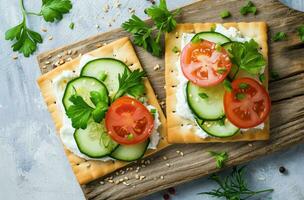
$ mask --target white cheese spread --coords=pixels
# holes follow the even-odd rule
[[[87,160],[99,160],[103,161],[114,160],[110,157],[96,158],[91,158],[87,156],[80,152],[78,148],[75,140],[73,135],[75,130],[72,126],[71,121],[67,116],[63,105],[62,100],[67,83],[71,80],[79,76],[81,70],[85,65],[87,63],[92,60],[96,59],[98,57],[93,57],[88,55],[84,55],[81,59],[78,68],[74,72],[70,71],[64,71],[58,76],[53,80],[53,85],[54,91],[56,95],[56,101],[62,114],[62,126],[60,129],[60,136],[62,141],[66,148],[72,152],[76,155]],[[156,149],[160,139],[160,135],[157,129],[160,127],[161,123],[159,119],[159,115],[156,111],[154,121],[154,127],[150,136],[150,142],[148,148],[151,149]],[[145,105],[150,110],[155,108],[151,105]]]

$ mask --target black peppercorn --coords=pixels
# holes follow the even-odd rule
[[[279,172],[281,173],[285,173],[286,172],[286,168],[282,166],[279,168]]]

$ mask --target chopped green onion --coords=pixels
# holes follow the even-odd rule
[[[225,79],[223,82],[225,90],[229,92],[233,91],[232,90],[231,82],[229,80]]]
[[[199,96],[203,99],[208,99],[208,95],[205,93],[199,93]]]
[[[278,32],[272,37],[272,41],[277,42],[278,41],[282,41],[287,39],[287,34],[283,32]]]
[[[74,29],[74,25],[75,25],[72,21],[69,26],[69,27],[72,31]]]

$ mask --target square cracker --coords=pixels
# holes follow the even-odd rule
[[[108,174],[128,164],[128,162],[116,161],[109,161],[105,162],[99,161],[88,161],[77,156],[64,147],[66,154],[74,172],[80,184],[85,184],[98,178]],[[55,77],[59,75],[65,70],[72,71],[79,65],[80,57],[78,57],[64,64],[49,72],[39,77],[37,81],[49,111],[55,124],[58,135],[59,131],[63,124],[62,118],[63,112],[57,104],[52,81]],[[88,53],[86,54],[97,57],[112,57],[121,60],[127,64],[131,70],[142,69],[141,65],[130,41],[126,36],[109,44]],[[156,152],[168,146],[166,138],[166,120],[163,111],[159,105],[152,87],[148,79],[145,79],[144,82],[148,99],[148,103],[156,107],[159,112],[160,120],[162,125],[159,129],[161,139],[156,150],[148,150],[145,155],[145,157]]]
[[[220,142],[254,141],[257,140],[265,140],[269,139],[269,118],[265,123],[264,129],[261,130],[257,129],[250,129],[246,131],[242,131],[241,133],[229,138],[217,138],[213,137],[201,138],[195,134],[194,121],[184,119],[175,113],[176,105],[176,91],[177,87],[171,87],[180,84],[177,78],[178,70],[176,64],[180,56],[172,51],[175,46],[181,49],[181,37],[182,33],[197,33],[203,31],[209,31],[216,23],[193,23],[195,24],[186,23],[184,24],[178,24],[175,31],[166,34],[165,42],[166,46],[165,65],[166,96],[167,129],[167,138],[169,143],[197,143]],[[223,26],[228,27],[236,27],[242,34],[242,35],[253,39],[262,47],[261,52],[266,60],[268,60],[267,31],[267,26],[265,22],[251,22],[249,23],[241,22],[239,23],[224,23]],[[265,69],[265,74],[266,80],[263,85],[268,89],[268,64]],[[189,124],[193,125],[192,128],[185,127],[184,124]]]

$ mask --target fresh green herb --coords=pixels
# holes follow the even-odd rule
[[[234,73],[233,80],[237,74],[239,70],[238,69],[240,68],[246,71],[251,74],[255,75],[259,73],[264,66],[265,66],[266,62],[263,56],[259,51],[258,49],[258,45],[252,38],[249,42],[241,43],[233,43],[229,52],[231,55],[231,59],[234,65],[235,64],[238,68],[235,74]]]
[[[237,100],[241,100],[245,98],[247,96],[243,93],[236,93],[236,98]]]
[[[279,79],[279,74],[275,71],[272,69],[270,71],[270,76],[272,80],[276,80]]]
[[[62,14],[69,12],[72,6],[70,0],[42,0],[42,7],[40,13],[26,12],[24,5],[23,0],[18,0],[21,8],[22,14],[23,19],[21,23],[9,29],[5,33],[5,39],[8,40],[14,41],[14,44],[10,47],[12,47],[13,51],[17,51],[21,53],[26,57],[28,57],[36,51],[38,43],[42,43],[43,40],[40,34],[32,30],[27,27],[27,22],[26,20],[27,14],[32,15],[43,16],[46,21],[54,21],[55,18],[59,20],[62,18]],[[61,8],[58,10],[58,6]]]
[[[180,14],[180,9],[178,9],[175,11],[171,13],[168,9],[166,4],[166,0],[160,0],[159,5],[153,5],[152,7],[145,9],[145,13],[154,21],[154,23],[159,31],[162,32],[170,32],[176,28],[177,23],[175,19],[176,16]],[[156,37],[159,38],[159,37],[160,36]]]
[[[224,126],[225,124],[225,122],[226,118],[224,116],[222,119],[218,120],[218,123],[220,126]]]
[[[244,89],[248,88],[248,84],[244,83],[240,83],[239,86],[240,89]]]
[[[69,118],[71,118],[72,124],[72,126],[76,129],[80,128],[84,129],[86,128],[90,118],[93,117],[94,121],[98,123],[102,121],[108,108],[108,100],[106,96],[106,95],[94,91],[90,93],[90,98],[92,102],[95,106],[95,108],[92,107],[85,102],[83,98],[76,93],[75,94],[71,96],[69,100],[71,101],[73,105],[69,106],[66,113]]]
[[[107,73],[103,71],[102,71],[99,77],[99,81],[100,79],[103,83],[105,81],[107,77]]]
[[[75,25],[72,21],[69,26],[69,27],[72,31],[74,29],[74,25]]]
[[[231,13],[229,11],[225,10],[221,12],[220,15],[220,16],[222,19],[227,18],[231,16]]]
[[[134,44],[144,48],[145,49],[149,52],[153,54],[152,55],[160,57],[162,54],[162,49],[161,49],[159,41],[155,39],[153,35],[152,34],[153,29],[143,21],[135,15],[132,15],[131,19],[130,19],[122,24],[122,28],[129,32],[133,34],[133,38]]]
[[[223,179],[216,175],[215,174],[211,175],[210,179],[216,182],[219,186],[220,187],[209,192],[203,192],[198,194],[202,195],[201,194],[213,196],[213,197],[224,198],[227,200],[243,200],[248,199],[258,194],[267,192],[271,192],[274,190],[272,189],[268,189],[256,191],[249,189],[246,181],[244,176],[245,170],[245,166],[238,168],[234,167],[232,173],[227,176]]]
[[[227,152],[221,152],[209,151],[210,155],[214,157],[216,161],[216,166],[217,168],[221,168],[223,167],[225,162],[228,160],[228,156]]]
[[[151,109],[150,112],[152,115],[154,119],[157,111],[156,109]]]
[[[199,37],[197,36],[193,38],[192,37],[191,43],[198,43],[202,41],[203,40]]]
[[[278,41],[282,41],[287,39],[287,34],[283,32],[278,32],[272,37],[272,41],[277,42]]]
[[[225,79],[223,82],[224,87],[226,91],[231,92],[232,90],[231,82],[229,80]]]
[[[135,136],[131,133],[130,132],[127,136],[127,137],[128,140],[132,140],[134,137]]]
[[[259,79],[261,83],[265,83],[264,82],[266,78],[265,79],[265,75],[266,74],[263,73],[259,74]]]
[[[217,69],[217,73],[222,74],[223,74],[228,70],[224,67],[218,67]]]
[[[301,41],[304,42],[304,25],[300,25],[302,26],[298,27],[297,31],[298,29],[298,35]]]
[[[175,47],[171,50],[175,53],[178,53],[179,51],[178,47],[177,46],[173,46]]]
[[[250,1],[248,1],[248,2],[245,6],[241,7],[240,12],[242,15],[247,15],[249,13],[253,13],[255,16],[257,12],[257,9],[254,4]]]
[[[72,4],[70,0],[42,0],[42,7],[40,13],[47,22],[53,22],[56,20],[61,20],[64,14],[68,13],[72,7]]]
[[[204,99],[208,99],[210,97],[205,93],[199,93],[200,98]]]
[[[215,47],[215,48],[217,52],[221,52],[222,50],[222,46],[220,44],[216,44]]]
[[[118,98],[127,93],[137,98],[138,97],[144,94],[145,88],[143,82],[143,77],[147,74],[143,71],[141,71],[138,69],[131,72],[128,72],[128,70],[125,70],[123,74],[118,76],[119,82],[119,88],[114,96],[115,97],[111,100],[114,101]]]
[[[122,28],[129,32],[133,35],[135,44],[142,47],[155,56],[159,57],[162,55],[162,51],[160,41],[161,34],[167,32],[171,32],[175,28],[177,23],[175,18],[180,12],[180,10],[177,10],[172,13],[168,10],[165,0],[160,0],[159,6],[155,5],[145,10],[145,13],[150,16],[154,23],[154,27],[147,24],[138,17],[136,15],[132,15],[131,19],[130,19],[122,24]],[[153,35],[153,31],[158,29],[156,36]]]

